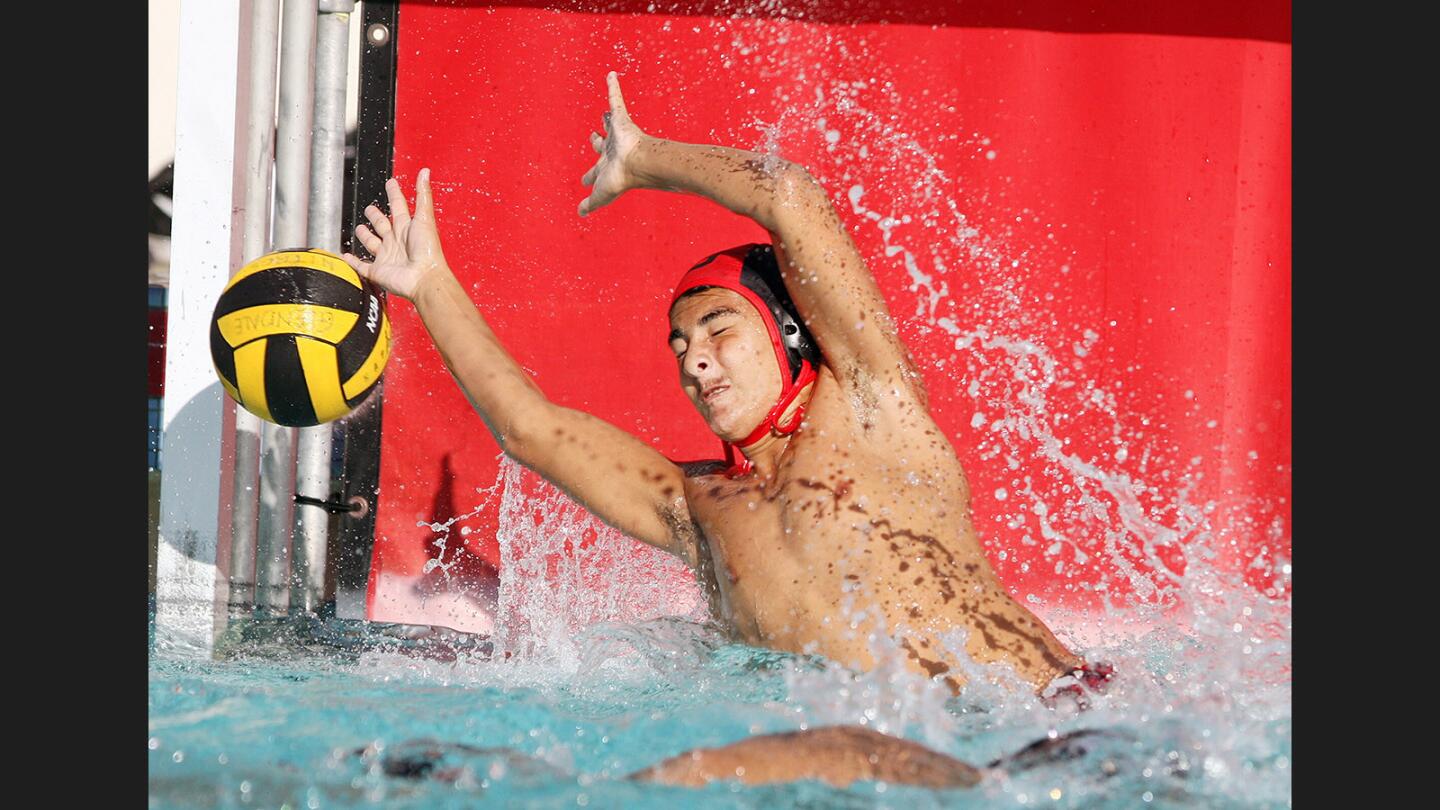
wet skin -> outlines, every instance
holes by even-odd
[[[980,662],[1006,661],[1038,688],[1080,663],[1031,613],[1008,596],[982,552],[970,520],[969,488],[953,447],[928,414],[914,386],[865,374],[851,374],[848,387],[824,363],[811,389],[801,429],[784,441],[773,468],[735,478],[716,468],[684,478],[685,503],[694,526],[698,569],[712,588],[712,608],[747,643],[800,653],[817,653],[862,670],[873,666],[872,633],[894,635],[915,672],[960,686],[940,637],[957,626],[968,629],[967,653]],[[679,300],[670,313],[682,389],[717,435],[734,441],[748,433],[776,400],[782,387],[779,366],[758,313],[741,295],[713,288]]]

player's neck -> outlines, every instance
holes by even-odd
[[[778,468],[780,460],[793,435],[779,436],[772,432],[745,449],[741,451],[752,467],[752,473],[760,478],[768,480],[773,478]]]
[[[783,435],[771,430],[758,440],[740,450],[753,467],[754,473],[765,480],[773,478],[778,469],[781,458],[795,436],[804,426],[803,422],[796,431]],[[790,404],[777,420],[777,424],[789,425],[800,410],[806,406],[813,395],[813,382]]]

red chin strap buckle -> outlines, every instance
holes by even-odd
[[[781,425],[778,421],[784,412],[806,387],[818,378],[818,373],[809,361],[805,360],[798,375],[760,424],[744,439],[734,445],[724,442],[726,461],[730,466],[726,474],[731,477],[738,477],[749,473],[754,468],[751,460],[742,454],[738,463],[735,458],[736,447],[743,451],[773,432],[776,436],[789,436],[800,428],[806,405],[799,405],[788,423]]]

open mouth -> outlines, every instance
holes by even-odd
[[[701,400],[707,403],[711,402],[724,392],[729,390],[730,386],[727,384],[719,384],[709,388],[703,389],[701,393]]]

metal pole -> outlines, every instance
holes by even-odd
[[[274,244],[280,249],[306,246],[311,122],[313,111],[313,54],[315,42],[316,0],[285,0],[283,10],[276,157],[276,184],[274,226]],[[256,603],[262,612],[273,616],[288,613],[290,544],[293,528],[296,451],[294,429],[266,423],[263,430],[259,533],[257,540]]]
[[[350,19],[355,0],[319,0],[315,60],[315,85],[308,238],[309,246],[340,253],[343,186],[346,90]],[[292,606],[313,614],[323,602],[326,558],[330,518],[326,510],[314,505],[299,508],[294,543]],[[330,496],[333,425],[323,424],[298,431],[297,494],[324,501]]]
[[[247,180],[242,252],[242,261],[247,263],[268,251],[269,242],[271,178],[273,170],[277,56],[279,29],[279,0],[254,0],[251,18],[250,82],[246,125],[248,132],[244,169]],[[235,412],[234,461],[229,605],[232,616],[251,611],[255,600],[256,550],[261,419],[235,404],[227,403]]]

